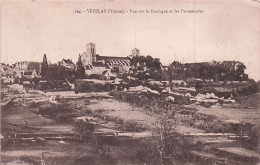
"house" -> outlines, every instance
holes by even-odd
[[[109,69],[107,65],[106,65],[101,62],[92,62],[91,64],[85,65],[84,64],[85,74],[88,75],[97,74],[101,75],[104,71]]]
[[[86,65],[84,66],[85,72],[86,75],[91,75],[92,73],[92,66],[90,65]]]
[[[27,71],[24,71],[23,73],[23,77],[27,78],[28,79],[32,79],[36,77],[38,77],[38,75],[36,71],[37,70],[31,70]]]
[[[0,69],[1,73],[1,74],[6,75],[13,75],[14,74],[14,70],[11,66],[1,63],[1,71]]]
[[[13,68],[11,66],[1,63],[1,82],[4,83],[14,83],[14,78],[15,72]]]
[[[168,71],[169,67],[167,66],[161,66],[161,69],[164,71]]]
[[[14,76],[9,74],[3,74],[5,75],[1,75],[1,81],[5,84],[7,84],[12,83],[10,84],[14,83]]]
[[[112,80],[116,79],[117,75],[116,77],[116,74],[111,72],[111,70],[106,70],[102,72],[102,77],[107,80]]]
[[[100,62],[92,62],[91,66],[90,64],[92,70],[92,74],[102,74],[105,70],[109,69],[104,63]]]
[[[145,62],[143,63],[137,62],[137,63],[136,67],[138,72],[146,72],[148,69]]]
[[[19,71],[35,70],[38,72],[41,70],[41,63],[39,62],[23,61],[19,62],[15,62],[17,63],[13,64],[13,67],[16,72]]]
[[[23,61],[19,62],[17,62],[11,66],[14,68],[15,74],[15,78],[17,78],[21,79],[23,77],[31,77],[29,76],[27,75],[30,74],[34,69],[37,75],[37,78],[39,74],[40,76],[41,67],[41,63],[39,62]],[[27,72],[29,73],[24,73]],[[26,76],[23,75],[25,74]]]
[[[71,59],[66,59],[68,60],[64,59],[62,61],[58,62],[58,64],[67,68],[71,70],[75,70],[76,66],[72,61]]]

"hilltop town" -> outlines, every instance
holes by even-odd
[[[73,90],[77,93],[82,92],[89,92],[119,90],[129,90],[129,88],[141,87],[149,87],[159,93],[170,93],[175,92],[175,97],[186,94],[195,96],[199,93],[202,94],[211,93],[215,95],[219,98],[232,100],[235,96],[251,94],[257,90],[257,83],[247,77],[249,76],[244,72],[246,68],[244,64],[238,61],[224,61],[220,62],[216,61],[196,63],[181,63],[177,61],[173,61],[169,66],[163,66],[158,58],[154,58],[149,55],[145,56],[140,54],[140,50],[136,48],[132,50],[131,54],[124,57],[107,56],[99,55],[96,51],[96,46],[93,42],[86,45],[86,51],[79,55],[77,63],[75,63],[70,59],[63,59],[56,63],[50,63],[47,59],[47,55],[44,54],[42,62],[31,62],[27,61],[17,62],[12,65],[1,64],[1,80],[2,84],[20,84],[26,89],[38,89],[44,91],[60,91]],[[100,84],[106,84],[99,88],[95,88]],[[94,82],[90,88],[84,86],[91,86],[89,82]]]
[[[132,69],[130,61],[133,57],[139,56],[139,50],[135,48],[132,50],[132,54],[128,56],[124,57],[103,56],[96,54],[96,49],[95,44],[91,43],[87,44],[86,51],[79,55],[79,60],[76,64],[70,59],[63,59],[58,62],[53,64],[47,61],[47,57],[45,54],[44,57],[43,62],[38,62],[25,61],[17,62],[11,65],[6,64],[2,63],[1,65],[1,69],[2,83],[23,83],[24,80],[32,81],[34,79],[53,79],[50,77],[46,77],[42,76],[42,69],[43,63],[45,61],[49,68],[50,71],[53,68],[57,67],[61,69],[71,71],[72,76],[76,77],[77,79],[76,72],[80,70],[80,66],[84,68],[84,74],[81,78],[85,78],[92,75],[100,75],[98,76],[104,75],[106,79],[112,78],[113,77],[117,77],[119,74],[128,73],[130,72],[130,69]],[[53,73],[56,70],[52,70]],[[63,77],[59,79],[64,79]]]
[[[216,62],[218,61],[195,63],[188,63],[182,64],[177,61],[173,61],[171,65],[167,66],[163,66],[158,58],[154,58],[149,55],[145,56],[140,54],[140,50],[136,48],[132,50],[131,54],[124,57],[106,56],[99,55],[96,51],[96,45],[90,42],[86,47],[86,51],[79,55],[78,61],[74,63],[71,59],[61,59],[61,61],[52,64],[47,59],[47,55],[44,54],[42,62],[21,61],[10,65],[2,63],[1,66],[1,71],[2,83],[24,83],[24,81],[32,83],[40,83],[36,80],[65,80],[69,77],[72,84],[75,79],[85,79],[83,78],[92,79],[109,80],[126,77],[137,78],[141,80],[156,80],[160,81],[179,80],[188,81],[193,79],[195,81],[241,81],[248,81],[248,75],[243,72],[246,68],[244,64],[238,61],[228,61]],[[58,71],[62,72],[66,73],[58,73]]]
[[[48,54],[44,54],[42,62],[21,61],[11,65],[1,64],[1,138],[2,162],[14,164],[116,164],[184,164],[188,163],[207,164],[256,164],[259,160],[259,145],[258,141],[259,133],[259,83],[249,78],[245,72],[246,66],[238,61],[216,61],[196,63],[183,63],[173,60],[169,66],[163,66],[158,58],[154,58],[150,55],[142,55],[140,50],[135,48],[127,55],[123,57],[107,56],[98,54],[95,43],[88,43],[85,51],[78,55],[78,61],[74,62],[70,59],[63,59],[55,64],[48,61]]]

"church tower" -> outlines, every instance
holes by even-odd
[[[132,51],[131,56],[130,54],[130,58],[132,58],[140,55],[140,50],[136,48],[135,47]]]
[[[95,44],[91,43],[87,44],[87,49],[86,54],[87,52],[87,57],[88,57],[90,62],[96,62],[96,51]]]

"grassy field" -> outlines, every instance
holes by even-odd
[[[158,164],[158,159],[151,158],[149,147],[143,147],[145,139],[141,139],[129,140],[129,138],[103,139],[96,143],[88,142],[79,142],[71,140],[43,140],[35,137],[19,142],[9,142],[5,140],[10,136],[21,133],[71,134],[73,136],[75,132],[74,122],[78,119],[87,119],[95,124],[95,132],[108,133],[146,132],[154,130],[154,123],[160,115],[154,111],[153,106],[160,106],[152,99],[140,100],[133,103],[116,99],[108,95],[108,93],[89,93],[76,95],[71,92],[50,92],[44,93],[36,91],[29,91],[29,93],[22,92],[13,94],[14,99],[13,103],[8,106],[1,109],[1,134],[5,137],[2,141],[1,150],[1,159],[2,163],[18,164],[41,164],[42,153],[44,157],[45,164],[145,164]],[[198,106],[182,106],[177,109],[175,114],[178,121],[175,128],[178,133],[183,134],[216,133],[227,130],[226,127],[232,124],[250,123],[254,126],[259,126],[259,108],[256,107],[250,108],[235,105],[231,106],[213,106],[209,108]],[[209,154],[214,154],[217,152],[211,148],[227,147],[234,147],[241,146],[254,151],[258,147],[251,147],[251,142],[241,140],[233,139],[223,136],[213,138],[206,136],[191,136],[187,139],[190,145],[188,150],[193,151],[193,150],[200,151],[204,150]],[[176,162],[180,164],[189,163],[198,164],[207,164],[211,161],[207,161],[200,159],[194,159],[193,154],[184,154]],[[52,103],[49,97],[57,97],[57,103]],[[251,101],[250,105],[256,100],[255,96]],[[225,156],[223,160],[229,160]],[[238,163],[229,163],[232,164],[240,164]],[[234,150],[226,150],[230,152]]]

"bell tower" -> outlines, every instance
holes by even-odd
[[[96,51],[95,44],[94,43],[91,43],[87,44],[87,49],[86,54],[87,52],[87,57],[88,57],[90,62],[96,62]]]
[[[135,47],[132,51],[131,56],[130,54],[130,58],[132,58],[140,55],[140,50],[136,48]]]

